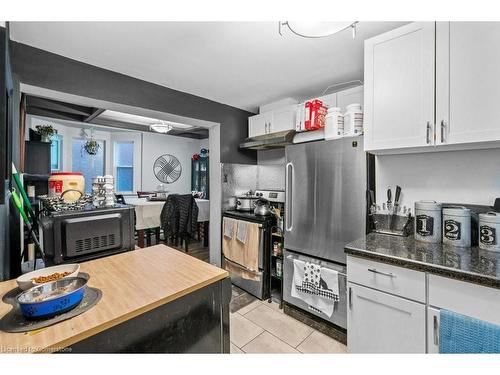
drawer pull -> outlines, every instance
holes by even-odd
[[[379,271],[375,269],[369,269],[367,270],[373,273],[382,275],[393,278],[397,278],[395,277],[397,276],[392,273],[388,273]]]

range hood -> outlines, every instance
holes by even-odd
[[[239,148],[243,149],[262,150],[284,148],[285,146],[293,144],[293,139],[296,132],[292,130],[263,135],[245,139],[245,141],[239,145]]]

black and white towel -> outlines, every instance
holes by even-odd
[[[335,304],[339,299],[339,294],[338,275],[337,271],[311,263],[295,259],[294,262],[294,278],[291,293],[293,297],[301,299],[308,304],[311,309],[319,311],[330,317],[332,316]]]

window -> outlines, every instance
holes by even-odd
[[[90,155],[83,150],[83,146],[87,139],[73,139],[72,148],[72,172],[81,172],[85,179],[85,193],[90,194],[92,193],[92,179],[97,176],[101,176],[105,174],[105,142],[101,140],[97,140],[97,141],[101,147],[96,155]]]
[[[133,166],[134,154],[134,142],[132,141],[114,142],[114,153],[115,175],[115,188],[117,192],[133,192],[134,188],[133,174],[134,174]]]
[[[50,151],[51,159],[51,171],[54,172],[58,172],[62,171],[63,166],[62,165],[62,157],[63,153],[62,144],[62,136],[60,135],[53,135],[51,138],[51,147]]]

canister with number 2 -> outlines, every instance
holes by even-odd
[[[471,212],[468,208],[460,206],[456,206],[454,207],[448,207],[443,209],[443,243],[446,244],[459,247],[471,247]]]

